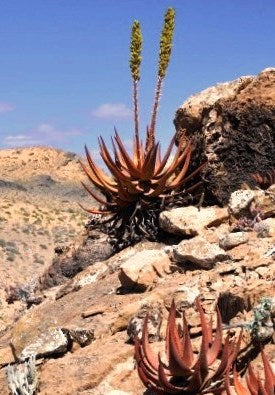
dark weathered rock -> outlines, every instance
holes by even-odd
[[[68,279],[70,279],[87,267],[99,261],[103,261],[109,258],[113,253],[112,246],[108,243],[106,235],[98,231],[94,231],[91,233],[83,237],[83,241],[77,246],[79,247],[72,246],[67,253],[57,256],[51,265],[40,278],[39,283],[39,289],[41,290],[64,283]]]
[[[222,321],[227,324],[229,323],[232,318],[236,316],[238,312],[243,312],[245,309],[248,310],[250,306],[247,306],[245,301],[244,298],[230,292],[222,292],[219,296],[217,303],[218,306],[222,317]]]
[[[179,136],[183,134],[188,137],[194,138],[196,142],[196,152],[193,158],[193,165],[196,166],[207,158],[208,164],[204,171],[208,199],[216,201],[223,204],[227,203],[230,195],[234,190],[239,189],[244,182],[255,186],[255,182],[250,175],[254,173],[266,174],[274,167],[275,159],[275,93],[274,89],[275,79],[275,69],[267,69],[255,77],[249,77],[241,78],[231,83],[221,84],[214,88],[210,88],[190,98],[177,112],[174,122]]]

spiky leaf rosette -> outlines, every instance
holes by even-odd
[[[233,385],[234,386],[230,387],[229,376],[229,372],[227,372],[225,380],[226,386],[226,391],[227,395],[274,395],[275,391],[275,374],[272,369],[271,365],[264,351],[262,349],[261,354],[263,363],[264,373],[264,381],[256,374],[250,363],[248,365],[248,370],[245,377],[245,383],[241,382],[238,373],[234,369],[233,376]]]
[[[148,318],[145,319],[141,341],[136,336],[135,345],[135,358],[137,362],[137,368],[139,376],[145,386],[155,394],[167,395],[170,394],[198,394],[210,392],[213,393],[221,392],[223,388],[223,376],[232,364],[236,358],[240,347],[241,332],[238,339],[230,339],[229,334],[223,340],[221,317],[218,308],[216,309],[217,321],[215,335],[212,326],[212,321],[208,324],[199,300],[197,298],[196,305],[200,315],[202,336],[200,350],[197,357],[193,349],[187,322],[183,315],[182,336],[176,322],[176,308],[173,300],[170,310],[167,327],[166,336],[166,356],[165,360],[159,355],[157,356],[153,353],[149,344],[147,324]]]
[[[184,192],[176,192],[192,179],[200,171],[204,164],[188,175],[188,169],[191,156],[191,141],[187,144],[182,140],[176,149],[174,157],[170,158],[175,141],[174,135],[164,156],[161,158],[160,144],[153,142],[150,150],[146,152],[140,139],[135,140],[133,158],[128,154],[117,131],[111,143],[113,142],[113,154],[110,153],[102,137],[99,138],[100,154],[111,175],[104,172],[95,162],[85,146],[88,166],[81,161],[81,165],[91,183],[101,191],[104,197],[102,198],[84,183],[83,185],[90,195],[103,206],[103,210],[95,209],[85,209],[92,214],[100,214],[108,217],[104,225],[115,244],[125,246],[136,242],[143,237],[153,240],[157,238],[159,230],[158,223],[158,212],[174,201],[180,200],[198,186],[200,182],[186,188]]]

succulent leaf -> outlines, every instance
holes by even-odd
[[[208,393],[210,389],[215,393],[215,391],[221,393],[224,374],[233,363],[237,355],[236,351],[239,347],[240,339],[231,339],[229,335],[223,340],[221,322],[221,317],[218,308],[216,310],[217,317],[216,334],[213,341],[213,331],[212,324],[207,323],[206,318],[198,298],[195,303],[200,313],[202,337],[199,355],[195,357],[186,320],[187,319],[183,318],[182,337],[176,323],[176,309],[174,301],[172,301],[167,325],[165,350],[168,362],[167,366],[158,355],[158,359],[153,356],[152,352],[147,343],[148,339],[148,319],[146,318],[143,325],[143,331],[142,340],[135,339],[135,357],[137,364],[138,373],[145,386],[150,389],[157,389],[156,393],[171,394],[195,394]]]

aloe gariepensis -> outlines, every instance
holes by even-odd
[[[148,338],[148,331],[147,327],[148,317],[145,318],[141,341],[136,336],[135,345],[135,358],[137,362],[137,368],[139,376],[145,386],[155,394],[167,395],[170,394],[182,394],[223,393],[224,389],[223,377],[237,357],[240,346],[241,336],[241,332],[238,339],[230,338],[229,334],[223,339],[221,316],[217,307],[216,311],[217,319],[215,335],[212,326],[212,320],[208,324],[199,300],[197,298],[196,305],[200,315],[201,327],[201,345],[197,357],[193,349],[186,319],[183,314],[182,328],[180,331],[176,323],[176,310],[174,300],[170,309],[166,333],[165,358],[161,357],[159,352],[157,357],[151,349]]]
[[[103,196],[102,198],[84,183],[83,185],[90,195],[103,207],[86,209],[90,214],[110,215],[117,220],[111,228],[116,228],[118,219],[123,217],[123,225],[118,226],[120,234],[119,239],[123,236],[123,228],[130,227],[130,238],[134,238],[135,229],[139,228],[145,236],[149,234],[146,230],[147,224],[155,222],[149,226],[156,227],[155,214],[164,201],[171,202],[180,189],[201,170],[201,166],[190,174],[188,172],[191,157],[192,143],[183,139],[179,143],[173,158],[171,156],[175,143],[175,135],[172,139],[164,156],[161,156],[160,143],[155,141],[155,126],[162,84],[169,63],[172,46],[175,12],[171,7],[165,13],[164,25],[161,35],[160,41],[159,60],[157,82],[150,125],[147,129],[145,144],[141,141],[139,133],[138,88],[138,82],[140,78],[140,73],[142,38],[139,22],[133,21],[130,50],[130,67],[133,85],[134,123],[133,154],[129,155],[116,129],[112,143],[113,153],[109,151],[103,138],[99,137],[100,154],[107,168],[111,174],[109,175],[97,165],[85,145],[87,165],[81,162],[82,167],[91,183],[99,189]],[[137,210],[144,210],[144,216],[142,212],[137,219]],[[191,192],[196,185],[192,185],[187,191]]]
[[[226,385],[226,394],[229,395],[274,395],[275,391],[275,375],[273,371],[270,363],[264,351],[262,349],[261,354],[263,363],[264,373],[264,381],[259,376],[259,374],[255,374],[255,372],[250,363],[248,365],[248,369],[245,376],[245,382],[242,382],[239,377],[238,373],[234,369],[233,376],[233,384],[230,388],[229,377],[229,372],[227,373],[225,381]]]

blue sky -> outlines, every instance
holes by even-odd
[[[9,148],[22,145],[47,145],[82,153],[84,143],[97,152],[97,136],[101,134],[108,141],[113,132],[113,126],[117,127],[126,142],[133,133],[131,83],[128,64],[130,28],[133,20],[138,19],[141,23],[144,41],[140,88],[141,123],[143,131],[150,118],[155,82],[159,36],[162,26],[163,15],[168,5],[176,8],[176,26],[173,53],[164,86],[157,126],[158,136],[165,144],[174,132],[173,119],[175,111],[190,95],[219,82],[231,80],[243,75],[256,74],[265,68],[275,66],[275,0],[76,0],[9,0],[1,3],[0,46],[0,148]]]

